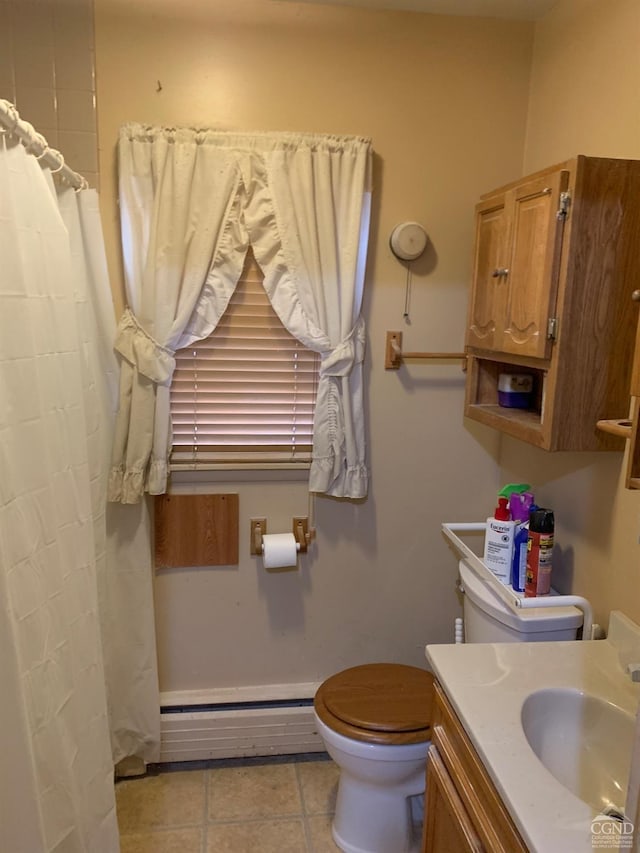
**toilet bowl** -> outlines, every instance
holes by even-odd
[[[346,853],[406,853],[419,849],[418,839],[414,837],[410,798],[424,793],[426,759],[430,742],[433,677],[428,671],[400,664],[375,663],[354,667],[339,673],[326,680],[317,691],[314,701],[315,721],[328,752],[341,770],[332,832],[335,842]]]
[[[430,739],[433,676],[424,670],[400,664],[370,664],[351,668],[329,678],[318,689],[314,702],[315,721],[328,753],[341,770],[332,832],[334,841],[346,853],[411,853],[420,849],[420,842],[413,833],[410,799],[424,794],[426,762]],[[576,639],[583,615],[574,607],[552,608],[514,613],[478,579],[469,565],[460,562],[460,576],[464,592],[464,621],[466,642],[522,642]]]

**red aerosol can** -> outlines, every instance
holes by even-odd
[[[527,549],[526,577],[525,588],[525,597],[534,597],[549,594],[551,586],[552,556],[554,541],[554,516],[553,511],[543,508],[539,508],[531,511]]]

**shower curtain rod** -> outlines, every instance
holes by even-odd
[[[17,109],[11,102],[0,99],[0,132],[6,132],[18,138],[25,148],[39,160],[51,168],[52,173],[56,173],[67,183],[75,189],[85,189],[89,186],[86,179],[66,165],[62,154],[48,145],[46,138],[36,131],[31,124],[21,119]]]

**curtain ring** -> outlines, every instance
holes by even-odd
[[[48,142],[44,136],[34,131],[33,138],[30,138],[24,148],[38,160],[40,160],[45,155],[48,149]],[[37,153],[38,148],[41,148],[40,153]]]
[[[20,118],[17,108],[11,103],[7,101],[3,101],[3,105],[6,110],[11,121],[13,122],[10,126],[1,128],[0,132],[4,134],[11,134],[19,126]]]
[[[74,187],[74,191],[77,193],[81,192],[82,190],[86,190],[90,188],[89,184],[87,180],[87,179],[82,176],[80,176],[81,180],[80,186]]]
[[[36,131],[33,125],[26,121],[22,121],[21,130],[26,139],[21,140],[26,150],[30,152],[31,147],[36,144],[40,135]]]
[[[55,174],[61,171],[65,167],[65,163],[63,155],[55,149],[49,148],[49,152],[55,157],[59,158],[59,165],[55,169],[51,169],[51,174]]]

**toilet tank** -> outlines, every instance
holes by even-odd
[[[485,643],[490,642],[534,642],[564,640],[575,640],[583,619],[582,611],[575,607],[543,608],[524,609],[515,613],[503,602],[478,577],[472,568],[462,560],[459,564],[460,581],[464,592],[463,605],[465,642]]]

